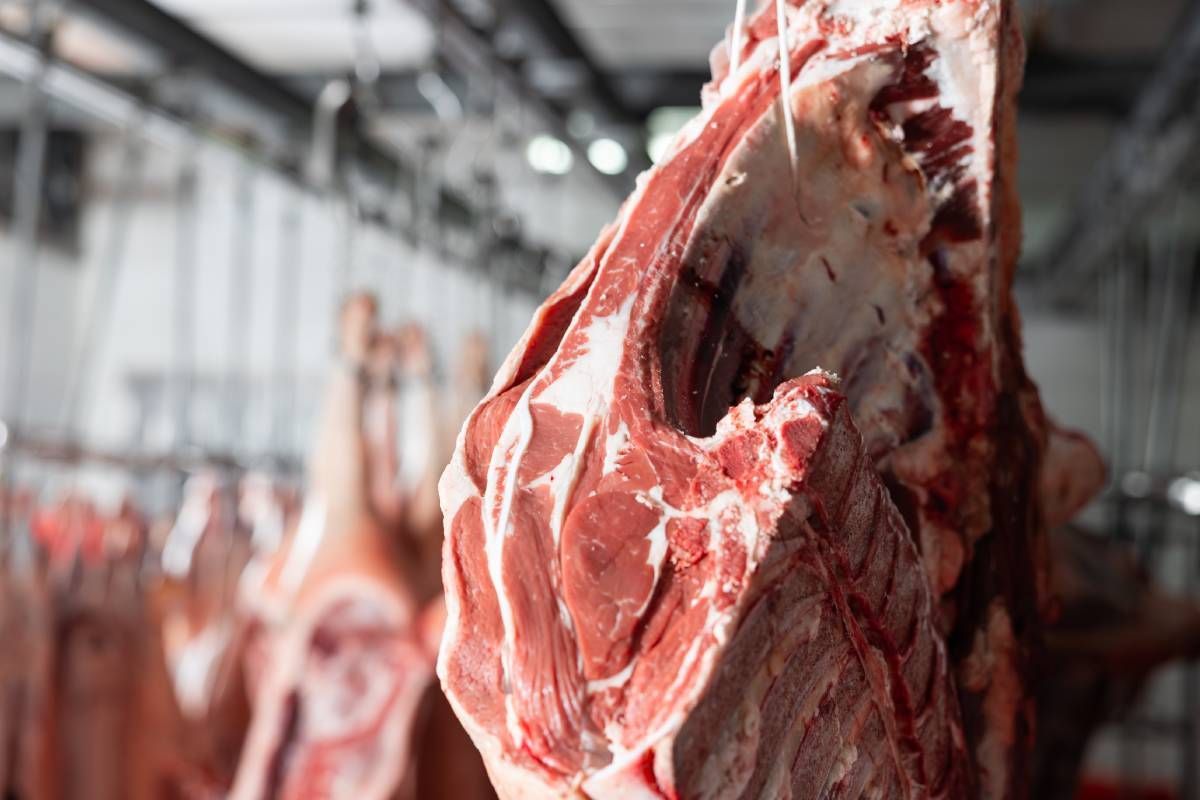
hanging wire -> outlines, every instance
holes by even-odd
[[[786,14],[786,0],[776,0],[775,4],[778,30],[779,66],[781,93],[779,109],[782,115],[793,185],[799,184],[796,173],[798,160],[795,127],[791,107],[791,72],[788,28]]]
[[[739,70],[741,54],[745,37],[745,22],[746,0],[737,0],[735,14],[731,47],[730,68],[730,75],[734,74]]]

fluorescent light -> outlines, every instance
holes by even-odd
[[[648,136],[647,154],[654,163],[658,163],[665,155],[674,136],[692,119],[699,113],[700,109],[693,107],[670,107],[664,106],[653,110],[648,117],[646,128]]]
[[[623,146],[618,142],[609,138],[601,138],[592,142],[588,148],[588,158],[593,167],[603,174],[610,175],[618,175],[625,171],[628,165],[628,156]]]
[[[529,143],[526,152],[527,159],[531,167],[539,173],[558,175],[563,175],[569,172],[573,165],[573,156],[569,146],[560,140],[548,135],[535,136]]]
[[[647,152],[652,162],[657,163],[664,157],[674,137],[674,133],[660,133],[651,137],[647,146]]]

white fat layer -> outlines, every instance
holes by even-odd
[[[554,406],[561,413],[585,414],[595,409],[595,398],[603,398],[605,406],[612,393],[612,388],[625,351],[633,303],[636,295],[632,292],[622,303],[616,312],[608,316],[594,318],[578,333],[586,343],[586,352],[562,367],[557,373],[550,368],[542,374],[554,374],[553,382],[537,392],[536,402]]]
[[[855,23],[856,27],[869,26],[897,12],[903,4],[903,0],[832,0],[826,5],[827,13],[833,16],[845,18]]]
[[[602,476],[610,475],[617,471],[620,459],[629,445],[629,430],[627,425],[624,421],[620,421],[615,432],[605,438],[605,454],[602,471]]]
[[[663,514],[659,523],[647,536],[650,544],[650,548],[647,557],[647,563],[654,571],[654,585],[657,585],[661,573],[662,565],[666,557],[668,546],[666,534],[667,524],[669,517]],[[636,616],[640,617],[648,606],[652,594],[648,594],[646,600],[638,609]]]
[[[993,111],[998,79],[995,43],[986,24],[988,15],[1000,13],[991,2],[980,3],[974,16],[970,16],[963,4],[937,5],[932,13],[933,36],[955,39],[966,36],[966,47],[938,47],[939,57],[930,66],[928,74],[938,85],[942,104],[953,111],[956,118],[969,121],[973,124],[973,153],[968,162],[971,175],[976,179],[979,190],[979,204],[985,220],[990,203],[994,145],[993,138]]]
[[[503,587],[503,559],[504,545],[511,526],[512,507],[517,487],[520,465],[532,438],[532,419],[530,409],[530,397],[533,387],[531,383],[523,393],[510,416],[494,451],[489,466],[487,484],[483,506],[485,545],[489,574],[495,588],[504,634],[501,652],[501,665],[506,681],[511,673],[511,657],[515,644],[514,610]],[[505,695],[506,723],[514,743],[519,746],[524,740],[524,734],[514,706],[512,692]],[[498,515],[493,509],[499,501]]]
[[[567,366],[548,387],[541,388],[541,380],[534,380],[523,392],[505,425],[491,458],[483,507],[485,543],[489,574],[495,588],[504,633],[501,661],[506,678],[511,674],[511,656],[515,648],[515,615],[503,583],[503,555],[507,538],[511,535],[513,506],[520,482],[521,466],[534,435],[531,405],[537,392],[537,402],[553,404],[560,412],[582,414],[584,419],[580,435],[570,461],[552,487],[555,502],[551,527],[554,543],[558,544],[571,493],[582,468],[583,454],[597,423],[606,413],[627,337],[634,296],[630,295],[613,315],[594,318],[581,332],[587,344],[587,352]],[[515,744],[523,742],[523,731],[510,693],[505,697],[506,723]],[[541,375],[552,375],[559,357],[556,353]],[[563,623],[570,629],[568,614]]]
[[[806,118],[838,120],[832,125],[800,125],[797,135],[798,158],[804,178],[794,194],[788,182],[754,179],[788,170],[786,149],[772,144],[779,135],[777,116],[768,114],[758,121],[726,165],[699,214],[697,226],[709,238],[746,242],[746,273],[733,305],[736,318],[757,340],[773,350],[791,349],[784,375],[802,375],[818,364],[855,379],[851,399],[872,453],[902,438],[913,395],[927,391],[905,362],[919,347],[918,335],[934,312],[927,290],[930,269],[917,252],[933,214],[919,179],[902,166],[900,154],[877,133],[867,107],[871,98],[895,76],[891,66],[864,58],[856,61],[819,62],[805,70],[792,93],[792,106]],[[837,91],[805,91],[810,72],[833,84]],[[706,247],[705,241],[696,240],[689,247]]]
[[[635,297],[632,293],[613,315],[594,318],[582,334],[587,342],[587,352],[565,367],[550,385],[537,394],[536,403],[552,405],[560,413],[579,413],[583,419],[579,436],[573,451],[558,467],[564,467],[551,484],[551,493],[554,501],[550,525],[553,541],[558,545],[574,489],[583,470],[587,448],[598,424],[605,418],[628,336],[631,312]]]
[[[632,676],[635,664],[632,660],[626,667],[619,672],[605,679],[595,680],[589,681],[587,685],[588,691],[592,693],[599,693],[622,687],[629,681]]]
[[[581,473],[586,450],[597,425],[601,418],[599,412],[591,411],[584,416],[583,424],[573,452],[560,463],[560,467],[565,467],[560,475],[553,483],[551,491],[554,502],[550,523],[551,534],[557,550],[560,541],[568,506]]]
[[[554,468],[540,476],[528,484],[526,488],[531,489],[537,489],[544,488],[551,489],[567,476],[573,465],[573,454],[567,453]]]
[[[639,751],[619,760],[615,760],[603,769],[595,773],[582,783],[582,788],[588,798],[620,798],[624,800],[661,800],[662,794],[648,785],[642,776],[639,763],[645,751]]]

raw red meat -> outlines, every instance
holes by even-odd
[[[1108,478],[1107,468],[1095,445],[1082,433],[1051,425],[1049,431],[1042,469],[1040,495],[1046,527],[1051,530],[1068,523],[1089,503],[1101,493]]]
[[[788,4],[793,160],[781,125],[778,38],[773,8],[750,18],[736,74],[719,48],[703,111],[679,136],[584,261],[542,307],[464,430],[441,487],[448,534],[444,562],[449,615],[438,672],[504,797],[735,797],[857,797],[1020,797],[1031,733],[1027,647],[1037,629],[1041,515],[1037,495],[1044,423],[1036,392],[1024,374],[1010,285],[1020,236],[1013,182],[1013,102],[1023,55],[1010,2],[998,0],[812,0]],[[839,374],[846,401],[815,376],[791,382],[819,366]],[[940,665],[943,634],[957,681],[957,704]]]
[[[139,581],[137,560],[88,563],[80,556],[70,576],[55,576],[46,583],[47,592],[34,609],[38,628],[24,654],[28,662],[26,715],[20,722],[28,737],[23,755],[28,759],[20,779],[22,796],[68,800],[152,800],[171,796],[171,790],[193,778],[183,721],[173,695],[155,620],[151,618]]]

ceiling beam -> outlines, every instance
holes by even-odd
[[[290,118],[307,121],[312,115],[312,101],[247,63],[227,49],[197,32],[185,22],[146,0],[87,0],[86,4],[75,5],[76,10],[94,12],[132,36],[152,46],[180,64],[201,69],[219,82],[235,87],[241,95],[251,98],[267,110]]]
[[[644,116],[633,113],[626,105],[624,99],[614,86],[614,82],[584,47],[570,27],[566,25],[552,0],[523,0],[519,3],[507,2],[508,13],[517,14],[524,17],[558,56],[581,65],[587,77],[585,89],[618,124],[639,125]]]
[[[315,109],[315,95],[309,95],[256,68],[229,50],[195,30],[184,21],[146,0],[88,0],[72,9],[88,14],[118,29],[135,41],[172,59],[179,68],[194,70],[235,95],[278,117],[306,144],[312,131]],[[406,161],[400,154],[369,136],[361,126],[354,124],[340,132],[339,147],[361,167],[364,172],[389,187],[415,187],[419,178],[419,167]],[[467,196],[453,187],[441,186],[439,190],[438,218],[442,225],[458,230],[477,231],[484,228],[483,221],[490,212],[477,207]],[[537,281],[545,258],[544,250],[518,241],[513,246],[527,265],[530,276],[518,275],[515,269],[507,282],[515,288],[528,289],[527,284]],[[283,173],[294,179],[302,177],[282,165],[276,164]],[[122,91],[129,89],[112,80],[109,84]],[[428,237],[428,233],[417,230],[411,235]]]
[[[1200,2],[1195,3],[1163,57],[1162,62],[1143,88],[1130,114],[1084,185],[1074,208],[1031,273],[1044,289],[1038,293],[1044,301],[1062,307],[1078,304],[1081,294],[1111,263],[1116,252],[1168,192],[1195,177],[1194,160],[1200,141]]]
[[[549,99],[533,85],[519,63],[503,58],[497,50],[491,31],[481,30],[448,0],[412,0],[412,6],[426,14],[438,37],[439,54],[455,69],[464,75],[478,75],[489,76],[499,81],[526,106],[540,117],[550,133],[567,143],[580,161],[596,174],[603,184],[609,187],[615,197],[622,198],[632,189],[634,176],[648,165],[648,159],[635,153],[630,155],[630,167],[623,175],[608,176],[592,168],[587,155],[587,142],[574,135],[569,129],[566,118],[568,110]],[[633,129],[640,135],[640,126]]]

